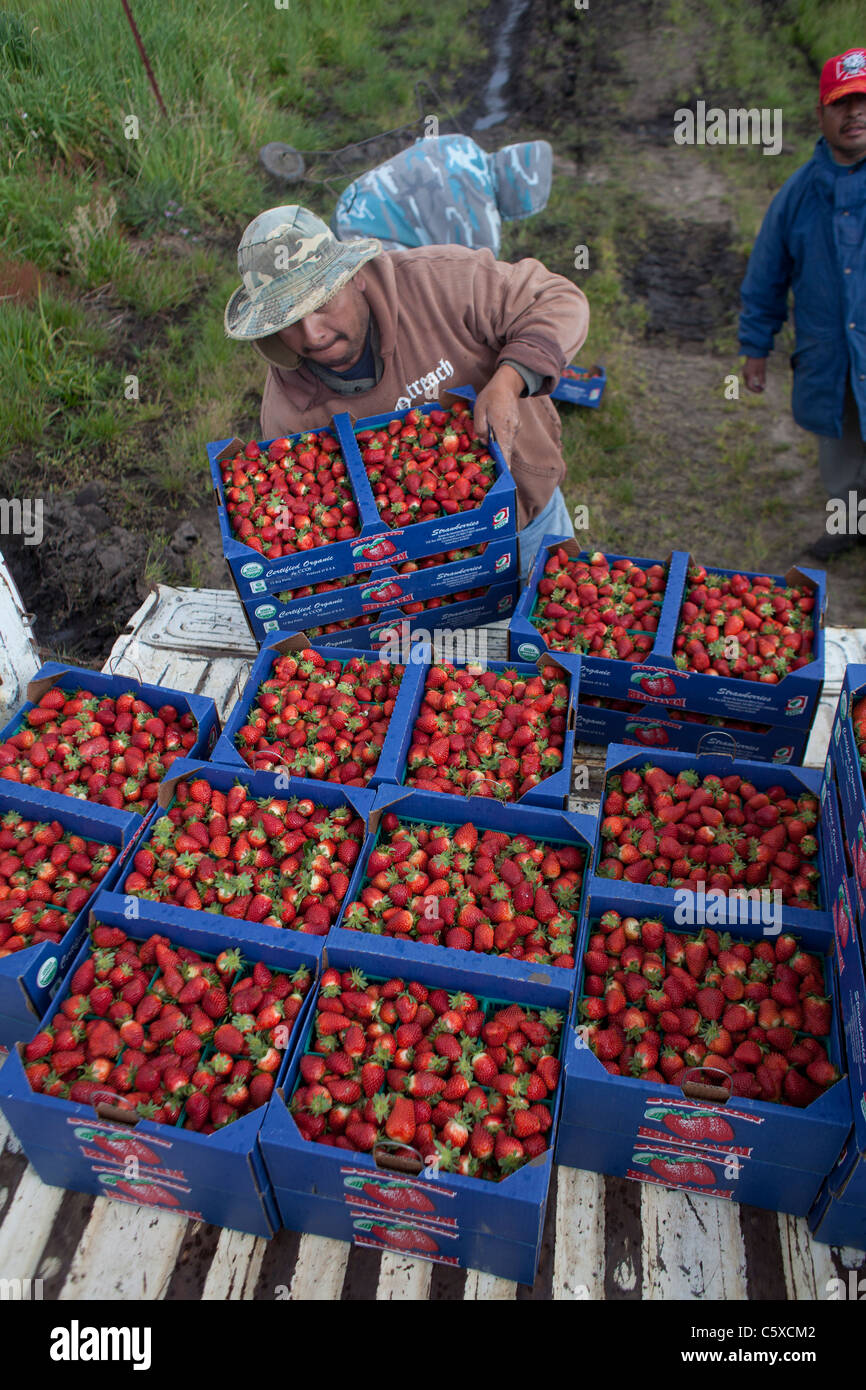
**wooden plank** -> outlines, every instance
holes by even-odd
[[[557,1169],[556,1237],[552,1297],[556,1300],[602,1299],[604,1295],[605,1235],[604,1226],[604,1179],[601,1175],[559,1165]]]
[[[92,1194],[68,1190],[64,1192],[43,1253],[43,1258],[37,1275],[45,1280],[43,1292],[45,1300],[55,1301],[58,1297],[74,1258],[77,1247],[89,1222],[96,1199]]]
[[[846,664],[862,664],[866,659],[866,629],[844,628],[827,628],[825,632],[825,667],[824,690],[825,694],[838,695],[844,676]]]
[[[267,1243],[266,1239],[230,1229],[224,1229],[221,1234],[214,1257],[210,1266],[202,1294],[203,1301],[249,1300],[253,1298]]]
[[[341,1298],[345,1301],[375,1301],[382,1258],[379,1251],[353,1244],[350,1249]]]
[[[829,1246],[811,1240],[806,1220],[785,1214],[778,1214],[778,1222],[784,1275],[788,1299],[811,1300],[826,1299],[828,1281],[836,1276]]]
[[[41,1255],[50,1235],[54,1220],[64,1198],[64,1189],[45,1185],[31,1166],[27,1163],[0,1228],[0,1268],[7,1277],[18,1278],[35,1277]]]
[[[746,1300],[745,1256],[736,1203],[643,1184],[641,1210],[643,1237],[643,1298],[650,1300]]]
[[[516,1282],[471,1269],[466,1272],[464,1291],[464,1301],[510,1301],[515,1299],[517,1287]]]
[[[627,1179],[606,1177],[604,1181],[605,1221],[604,1297],[609,1300],[623,1300],[636,1301],[641,1298],[642,1275],[641,1184]]]
[[[747,1294],[749,1301],[782,1300],[787,1297],[781,1249],[778,1218],[775,1213],[759,1208],[744,1205],[739,1208],[741,1232],[744,1246],[748,1279]]]
[[[0,1154],[0,1219],[2,1219],[4,1228],[19,1187],[28,1168],[28,1163],[23,1153],[14,1151],[10,1143]],[[10,1135],[10,1141],[15,1137]]]
[[[256,1300],[287,1299],[297,1263],[298,1253],[302,1237],[296,1232],[281,1228],[268,1243],[261,1265],[255,1296]]]
[[[121,1300],[159,1299],[165,1296],[186,1228],[186,1218],[104,1198],[95,1200],[89,1223],[79,1244],[59,1297],[63,1301],[100,1299]]]
[[[425,1301],[428,1297],[433,1266],[428,1262],[388,1252],[382,1255],[380,1272],[376,1294],[376,1301]]]
[[[243,690],[252,667],[252,659],[241,659],[225,657],[212,660],[209,664],[202,693],[208,695],[215,701],[221,722],[224,723]]]
[[[201,1300],[209,1270],[222,1234],[221,1228],[205,1222],[192,1220],[187,1223],[185,1235],[177,1256],[166,1295],[166,1300]]]
[[[3,724],[11,719],[26,699],[26,686],[41,664],[32,628],[16,585],[1,553],[0,555],[0,712]]]
[[[301,1239],[296,1267],[291,1283],[290,1298],[297,1301],[338,1301],[341,1295],[351,1246],[348,1242],[306,1234]]]
[[[466,1270],[462,1268],[440,1264],[433,1264],[430,1286],[428,1297],[430,1301],[464,1301],[464,1295],[466,1276]]]
[[[805,766],[822,769],[827,756],[833,722],[835,717],[837,701],[836,697],[830,698],[824,696],[819,702],[803,761]]]

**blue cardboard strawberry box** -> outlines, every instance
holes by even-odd
[[[26,1073],[23,1046],[19,1043],[11,1052],[0,1074],[0,1106],[36,1171],[45,1183],[112,1197],[269,1237],[278,1228],[279,1220],[258,1141],[267,1106],[262,1105],[209,1134],[185,1126],[183,1109],[176,1124],[157,1123],[124,1106],[122,1097],[107,1084],[87,1104],[33,1091]],[[311,939],[301,951],[280,941],[266,944],[245,932],[243,923],[233,923],[230,935],[215,929],[212,918],[204,931],[168,924],[146,904],[134,919],[107,906],[107,897],[99,899],[91,916],[91,924],[121,928],[138,942],[156,933],[166,938],[174,948],[185,947],[207,958],[215,957],[229,945],[240,948],[243,969],[260,960],[273,971],[293,973],[301,967],[309,971],[314,981],[281,1046],[285,1053],[275,1077],[278,1085],[287,1072],[305,1027],[320,958]],[[92,951],[89,938],[82,945],[60,990],[40,1026],[49,1027],[61,1008],[75,970]]]
[[[201,781],[227,795],[238,784],[246,790],[246,802],[278,800],[282,802],[305,801],[314,808],[348,809],[366,823],[376,798],[370,790],[273,774],[246,772],[240,776],[234,768],[182,759],[172,769],[173,775],[161,784],[157,814],[146,824],[135,854],[150,849],[166,815],[175,806],[179,784]],[[128,890],[128,868],[112,885],[112,891],[101,896],[101,905],[126,916],[127,922],[146,907],[167,927],[220,931],[227,934],[242,929],[263,943],[282,942],[299,950],[320,953],[324,934],[314,934],[287,926],[277,927],[241,916],[232,904],[233,897],[249,898],[252,885],[238,885],[236,874],[230,897],[192,909],[166,901],[154,901]],[[346,900],[350,900],[354,885],[359,879],[363,843],[355,864],[347,869]],[[297,856],[287,855],[283,862],[289,865],[285,883],[278,888],[280,893],[291,890],[291,882],[299,868]],[[198,856],[208,859],[208,872],[212,874],[214,862],[201,845]],[[273,906],[278,910],[280,900],[274,895]],[[253,858],[257,851],[250,844]]]
[[[468,662],[459,658],[446,663],[462,673],[467,670],[482,677],[489,671],[501,676],[512,674],[519,680],[525,681],[538,676],[545,667],[552,665],[557,673],[555,679],[569,688],[563,712],[565,727],[559,765],[539,782],[509,804],[541,806],[553,809],[563,809],[571,792],[571,780],[575,738],[574,724],[579,696],[580,671],[563,665],[555,656],[541,657],[536,664],[481,660]],[[441,662],[433,662],[429,655],[419,651],[418,656],[427,657],[418,665],[419,679],[411,686],[410,703],[400,720],[393,721],[400,738],[394,765],[386,780],[413,787],[407,780],[409,775],[408,758],[413,745],[415,725],[421,710],[430,671],[434,665],[441,666]],[[490,697],[500,703],[505,697],[502,690],[494,688]],[[443,771],[451,765],[452,757],[450,750]],[[453,795],[461,795],[459,788],[455,786]],[[543,721],[541,727],[543,733],[547,722]]]
[[[403,971],[422,964],[450,966],[498,983],[502,986],[530,981],[556,985],[562,976],[570,988],[574,978],[573,950],[586,883],[586,864],[592,824],[591,817],[560,810],[521,806],[517,825],[514,808],[487,798],[461,798],[385,784],[378,789],[374,811],[368,822],[369,833],[346,906],[332,932],[331,942],[346,950],[374,948]],[[523,959],[527,925],[521,922],[519,931],[504,927],[504,939],[490,951],[437,944],[427,933],[426,922],[441,922],[440,932],[447,934],[446,917],[460,924],[453,914],[457,896],[424,896],[424,909],[416,914],[416,939],[377,930],[381,924],[374,920],[368,929],[352,907],[370,889],[371,857],[383,841],[382,818],[392,811],[402,822],[426,828],[443,827],[453,841],[460,827],[470,827],[480,839],[487,830],[513,836],[518,833],[555,856],[560,847],[571,856],[576,849],[584,864],[579,869],[564,869],[560,862],[557,876],[568,888],[561,910],[559,896],[551,899],[556,910],[552,920],[561,936],[550,935],[548,959]],[[537,908],[547,916],[550,905]]]
[[[216,499],[224,553],[240,595],[245,602],[261,595],[263,583],[268,594],[315,583],[470,546],[512,538],[516,535],[516,493],[513,480],[495,441],[488,447],[495,467],[495,480],[477,507],[451,515],[445,515],[397,528],[384,523],[375,502],[355,436],[355,430],[386,428],[391,421],[404,421],[412,408],[353,422],[349,414],[338,414],[329,425],[307,433],[336,435],[357,511],[355,536],[270,559],[239,539],[230,522],[222,466],[244,452],[244,443],[239,439],[221,440],[208,445],[208,457]],[[450,393],[456,397],[475,398],[470,387]],[[441,409],[435,401],[424,404],[427,411]],[[257,447],[265,454],[272,441],[265,441]],[[293,446],[303,435],[286,437]]]
[[[41,823],[59,822],[64,831],[102,845],[110,845],[117,851],[116,856],[100,883],[96,884],[87,902],[75,913],[59,943],[45,940],[5,954],[0,961],[0,1044],[7,1047],[32,1033],[34,1025],[50,1002],[80,944],[89,908],[98,890],[113,886],[123,871],[124,855],[145,822],[137,814],[119,812],[107,807],[2,780],[0,784],[0,813],[3,817],[18,816]]]
[[[304,650],[309,646],[303,633],[267,639],[251,669],[244,689],[229,714],[224,729],[211,754],[211,762],[234,768],[249,770],[250,765],[239,751],[238,733],[246,724],[262,684],[271,678],[275,662],[282,656]],[[371,771],[367,787],[372,790],[382,783],[397,781],[402,760],[401,753],[407,723],[415,704],[416,687],[423,681],[424,667],[416,660],[405,667],[379,758]],[[354,657],[369,662],[376,659],[376,653],[343,648],[335,649],[317,644],[315,649],[326,661],[337,660],[345,664]],[[269,759],[269,771],[278,771],[282,765],[279,756]]]
[[[674,904],[677,895],[699,891],[680,887],[655,885],[645,880],[632,882],[627,876],[630,865],[624,864],[622,878],[615,875],[619,851],[605,849],[607,821],[603,812],[612,776],[655,766],[674,779],[683,772],[701,779],[738,776],[752,785],[758,794],[766,793],[768,788],[781,787],[793,800],[800,796],[814,797],[818,807],[822,774],[814,769],[736,760],[717,754],[690,754],[671,752],[655,752],[649,761],[645,752],[614,744],[608,748],[602,797],[602,811],[597,820],[596,846],[592,866],[591,893],[616,890],[622,902],[651,908]],[[783,903],[781,891],[772,900],[778,907],[784,930],[798,930],[816,926],[826,931],[832,927],[831,910],[834,885],[825,853],[823,816],[820,810],[813,832],[817,845],[817,855],[807,861],[817,872],[816,888],[817,906],[811,907]],[[767,876],[755,889],[760,894],[762,887],[771,892]],[[713,865],[708,860],[707,880]],[[646,860],[647,856],[638,851],[638,857]],[[672,869],[674,860],[666,859]]]
[[[572,1031],[565,1054],[565,1087],[556,1161],[622,1176],[636,1176],[639,1163],[644,1163],[652,1181],[668,1178],[675,1185],[720,1189],[710,1193],[804,1215],[845,1141],[851,1121],[851,1105],[841,1038],[845,996],[839,982],[836,942],[831,931],[818,925],[796,931],[796,949],[822,957],[824,982],[831,1009],[830,1033],[820,1040],[839,1078],[802,1107],[732,1093],[730,1078],[714,1064],[709,1032],[704,1059],[684,1071],[682,1085],[609,1072],[593,1049],[604,1032],[593,1037],[592,1016],[599,1011],[586,991],[586,950],[605,913],[616,912],[661,923],[665,932],[681,938],[684,946],[708,928],[671,905],[660,909],[623,901],[612,884],[607,892],[591,893],[582,935],[578,982],[572,1014]],[[714,931],[729,933],[732,945],[741,942],[753,949],[761,941],[772,947],[780,933],[775,925],[753,920],[744,903],[732,920],[714,925]],[[676,1158],[705,1165],[700,1174],[683,1167],[681,1184],[674,1179],[673,1165],[664,1173],[652,1159],[638,1156],[667,1146],[684,1150]],[[726,1164],[732,1184],[723,1182]]]
[[[811,727],[823,687],[825,660],[826,581],[824,572],[794,567],[783,576],[768,576],[777,587],[796,586],[813,594],[814,640],[810,662],[774,681],[722,676],[694,670],[681,670],[675,658],[677,634],[693,559],[687,552],[675,551],[666,560],[667,582],[651,649],[642,657],[639,651],[633,660],[620,660],[582,653],[583,694],[602,696],[746,721],[807,730]],[[544,537],[527,584],[510,625],[510,654],[525,660],[533,659],[549,645],[534,621],[539,601],[539,588],[549,560],[561,549],[570,559],[589,558],[573,538]],[[738,573],[754,580],[758,575],[711,566],[709,572],[726,580]],[[642,567],[658,563],[636,558],[633,563]],[[633,558],[607,555],[609,561]],[[628,632],[637,647],[636,634]],[[567,661],[569,652],[559,653]]]
[[[305,1139],[289,1108],[297,1088],[303,1083],[302,1058],[314,1051],[316,1032],[312,1021],[306,1025],[304,1047],[295,1054],[285,1082],[269,1107],[261,1137],[265,1162],[284,1220],[295,1228],[325,1232],[323,1222],[332,1221],[330,1232],[349,1240],[359,1207],[371,1206],[381,1220],[397,1217],[420,1224],[434,1234],[441,1252],[452,1253],[461,1265],[469,1258],[477,1268],[489,1268],[484,1249],[474,1239],[470,1253],[459,1241],[449,1250],[449,1233],[471,1234],[491,1240],[530,1248],[532,1269],[521,1271],[531,1284],[538,1261],[553,1156],[549,1147],[497,1181],[450,1171],[444,1164],[413,1149],[410,1142],[375,1142],[371,1152]],[[487,1015],[513,1001],[524,1008],[566,1010],[571,995],[567,984],[491,980],[484,986],[478,975],[444,962],[433,966],[420,962],[399,972],[402,980],[419,982],[430,991],[470,992]],[[351,948],[329,943],[322,961],[323,971],[360,971],[366,984],[393,979],[396,962],[373,943],[360,942]],[[547,1136],[551,1144],[558,1119],[560,1085],[549,1099],[552,1123]],[[315,1020],[320,1000],[313,1000],[311,1020]]]

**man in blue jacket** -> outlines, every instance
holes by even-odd
[[[847,509],[851,492],[866,500],[866,161],[866,49],[854,49],[825,63],[819,87],[818,119],[822,134],[811,159],[786,182],[769,207],[753,249],[743,284],[739,336],[746,389],[760,394],[765,388],[766,358],[788,313],[788,290],[793,288],[796,341],[791,363],[794,372],[792,406],[796,423],[818,436],[819,472],[829,498],[840,499]],[[829,518],[839,510],[828,505],[828,527],[808,552],[823,562],[865,540],[853,527],[845,534],[831,534]]]

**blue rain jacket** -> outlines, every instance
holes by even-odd
[[[755,243],[741,291],[742,307],[739,324],[740,351],[750,357],[766,357],[772,349],[774,337],[787,318],[789,288],[794,297],[795,350],[790,360],[794,372],[792,400],[793,417],[802,428],[822,435],[840,437],[848,371],[859,410],[861,432],[866,440],[866,159],[851,167],[836,164],[822,136],[811,159],[788,179],[771,203]]]

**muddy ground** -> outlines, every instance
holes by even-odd
[[[671,138],[671,115],[686,88],[702,92],[698,55],[660,22],[652,0],[608,0],[584,13],[550,0],[495,0],[484,22],[492,42],[510,4],[519,11],[504,102],[508,119],[477,136],[491,150],[518,138],[549,138],[555,147],[557,170],[575,180],[575,241],[579,240],[580,189],[629,184],[635,219],[622,222],[616,254],[626,294],[644,309],[644,327],[632,350],[632,364],[646,388],[634,407],[641,412],[641,427],[672,460],[670,479],[634,519],[632,553],[652,554],[663,540],[686,545],[700,538],[717,564],[741,565],[742,524],[711,499],[730,484],[720,471],[716,447],[728,408],[716,384],[732,369],[731,343],[745,258],[739,249],[723,167],[678,157]],[[109,475],[52,495],[46,506],[44,543],[30,548],[5,537],[3,548],[45,649],[99,664],[157,574],[170,582],[229,588],[214,511],[203,492],[181,504],[152,498],[141,524],[122,520],[124,479]],[[790,376],[784,354],[775,353],[761,413],[749,415],[766,495],[778,498],[778,519],[762,533],[761,566],[783,572],[795,558],[808,563],[804,547],[822,531],[824,498],[817,481],[814,442],[795,427],[789,409]],[[864,623],[864,548],[833,563],[829,582],[831,622],[856,625]],[[112,360],[125,370],[161,325],[143,323],[128,313],[114,316]],[[486,109],[481,69],[464,86],[472,96],[456,114],[459,127],[470,133]],[[226,422],[225,433],[256,433],[256,401],[249,399],[247,418]],[[542,254],[552,268],[573,274],[558,242]],[[4,292],[35,293],[32,277],[22,271],[20,285],[5,285]],[[687,487],[678,481],[679,460],[688,460]],[[159,532],[169,539],[154,552],[153,537]],[[572,470],[568,487],[579,490],[580,476]],[[634,187],[634,156],[640,161],[640,178]],[[15,463],[26,477],[26,454]]]

